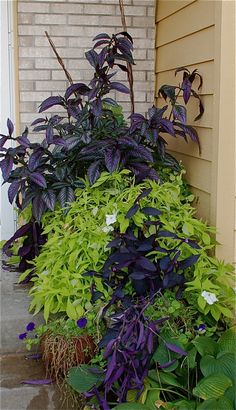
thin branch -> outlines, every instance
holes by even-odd
[[[54,44],[47,31],[45,31],[45,34],[56,56],[58,61],[62,68],[66,76],[66,77],[71,85],[73,84],[73,81],[71,76],[67,70],[62,59],[58,53]]]
[[[133,115],[134,111],[134,99],[133,80],[133,70],[132,65],[131,63],[127,63],[127,70],[128,68],[127,76],[130,88],[130,92],[131,108],[131,112]],[[124,31],[127,32],[127,27],[125,15],[124,5],[123,0],[119,0],[119,3],[121,15],[121,20],[123,28]]]

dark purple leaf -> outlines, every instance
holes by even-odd
[[[34,172],[30,174],[29,175],[29,179],[30,177],[31,181],[35,183],[39,186],[43,188],[46,188],[47,186],[46,180],[45,180],[44,176],[39,173],[35,172]]]
[[[18,254],[20,257],[24,257],[25,256],[32,250],[33,245],[31,244],[27,245],[23,245],[18,251]]]
[[[32,223],[27,223],[19,228],[11,238],[4,244],[3,248],[3,252],[9,255],[8,250],[10,246],[13,242],[19,238],[27,235],[28,233],[32,228]]]
[[[39,166],[41,158],[43,154],[43,149],[39,149],[34,152],[33,152],[29,158],[28,165],[29,170],[32,172]]]
[[[142,212],[147,215],[153,216],[157,216],[161,215],[162,212],[156,209],[157,208],[149,207],[145,207],[141,209]]]
[[[134,204],[128,211],[125,217],[128,219],[135,215],[138,210],[139,210],[139,206],[138,204]]]
[[[106,33],[101,33],[97,35],[93,38],[93,42],[94,41],[101,39],[109,39],[110,41],[111,37]]]
[[[128,276],[131,278],[135,280],[140,280],[145,279],[146,275],[143,272],[139,271],[135,271],[133,272]]]
[[[176,86],[164,85],[159,89],[158,94],[158,95],[163,97],[166,101],[167,97],[171,100],[175,100],[175,91],[177,87]]]
[[[0,167],[1,165],[2,174],[4,181],[8,181],[7,180],[9,177],[13,167],[13,158],[8,155],[6,155],[5,159],[2,160],[1,163]]]
[[[181,355],[182,356],[187,356],[188,353],[178,346],[174,344],[168,343],[166,343],[166,346],[169,350]]]
[[[46,385],[54,383],[52,379],[33,379],[31,380],[25,380],[21,382],[22,384],[37,385]]]
[[[128,38],[131,43],[133,43],[133,39],[131,35],[126,31],[121,31],[123,32],[119,32],[117,35],[121,34],[122,35]]]
[[[186,122],[186,118],[187,114],[186,109],[184,106],[178,105],[176,104],[173,109],[173,114],[175,119],[179,120],[180,122],[185,124]]]
[[[162,128],[168,133],[173,136],[175,136],[175,132],[173,123],[169,120],[162,118],[160,122],[161,122]]]
[[[60,96],[51,96],[42,102],[40,106],[39,112],[42,112],[56,105],[60,105],[62,106],[64,105],[64,101],[62,97]]]
[[[10,137],[12,135],[14,130],[14,126],[11,120],[8,118],[7,121],[7,126],[9,134]]]
[[[123,93],[130,94],[130,92],[129,88],[122,84],[118,82],[111,82],[110,85],[110,89],[112,90],[116,90]]]
[[[109,44],[109,41],[107,40],[100,40],[96,42],[93,47],[94,49],[101,46],[101,45],[108,44]]]
[[[58,199],[62,208],[65,208],[67,205],[68,204],[74,201],[75,197],[73,189],[71,187],[67,187],[67,186],[61,189],[58,195]]]
[[[100,171],[99,169],[100,165],[100,161],[96,161],[90,165],[87,172],[88,174],[89,181],[92,186],[100,176]]]
[[[136,264],[137,264],[143,268],[144,269],[150,271],[155,272],[157,269],[153,262],[150,261],[150,260],[143,256],[141,256],[136,259]]]
[[[0,148],[2,148],[7,140],[8,140],[8,137],[6,136],[2,136],[2,138],[0,140]]]
[[[143,198],[148,196],[152,190],[152,188],[146,188],[148,189],[144,189],[142,192],[137,198],[135,202],[137,202],[141,200]]]
[[[64,98],[67,100],[72,94],[79,94],[84,95],[90,91],[90,89],[86,84],[82,83],[77,83],[73,84],[67,88]]]
[[[33,214],[38,223],[39,221],[40,223],[42,215],[45,210],[45,204],[40,195],[39,195],[35,197],[32,202],[32,208]]]
[[[35,120],[31,123],[31,126],[37,125],[38,124],[44,122],[44,123],[47,122],[47,119],[43,118],[39,118]]]
[[[151,153],[148,149],[141,145],[140,144],[137,148],[133,148],[131,152],[129,153],[133,156],[132,157],[138,158],[145,161],[152,162],[153,162],[153,157]]]
[[[159,231],[158,233],[158,237],[168,237],[172,238],[177,239],[177,235],[171,232],[167,231]]]
[[[96,68],[98,64],[98,55],[95,50],[89,50],[89,51],[85,53],[86,58],[90,64],[90,65],[96,69]]]
[[[108,364],[107,370],[104,382],[108,381],[111,375],[115,369],[116,367],[116,351],[114,351],[112,355],[112,357]]]
[[[104,98],[102,101],[103,103],[116,107],[118,106],[118,104],[114,99],[110,98],[106,97],[108,98]]]
[[[181,270],[187,269],[188,267],[192,266],[196,263],[200,256],[201,255],[193,255],[189,257],[184,260],[180,261],[178,264],[178,268]]]
[[[183,93],[183,97],[185,104],[187,104],[189,100],[191,93],[191,86],[192,86],[191,82],[187,76],[183,81],[182,85]]]
[[[56,196],[53,190],[49,190],[42,193],[42,199],[49,209],[53,211],[55,207],[56,200]]]
[[[93,114],[97,117],[100,117],[102,114],[102,102],[100,98],[98,98],[94,100],[91,104]]]
[[[12,204],[14,199],[17,194],[20,187],[20,181],[13,181],[10,185],[8,189],[8,198],[10,203]]]
[[[46,139],[49,145],[50,144],[53,142],[54,131],[52,126],[50,125],[49,125],[46,130]]]
[[[161,365],[159,365],[159,368],[164,369],[169,367],[177,361],[178,360],[174,359]]]
[[[118,169],[119,164],[121,155],[119,149],[114,149],[110,148],[105,151],[105,164],[109,172],[111,173]]]
[[[26,148],[29,148],[30,144],[30,142],[28,138],[26,137],[28,136],[22,136],[24,135],[17,137],[17,142],[21,145]]]

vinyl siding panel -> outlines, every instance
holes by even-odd
[[[175,69],[184,65],[191,71],[196,68],[203,78],[203,85],[199,93],[203,102],[205,110],[203,117],[198,121],[194,122],[194,118],[198,113],[198,102],[192,96],[187,108],[187,123],[194,126],[198,132],[201,144],[201,155],[199,155],[198,147],[191,141],[187,143],[179,137],[175,138],[167,135],[168,149],[171,154],[183,162],[187,172],[186,176],[196,197],[197,215],[215,225],[220,233],[216,238],[223,244],[216,253],[221,258],[230,261],[236,261],[236,223],[233,214],[234,207],[236,212],[235,186],[234,175],[234,165],[232,150],[234,150],[234,116],[231,109],[234,91],[233,82],[234,64],[232,58],[235,52],[232,39],[234,35],[234,2],[200,0],[188,1],[156,0],[156,37],[155,41],[156,53],[155,71],[156,79],[155,99],[157,107],[165,105],[165,101],[158,97],[158,90],[162,84],[178,85],[182,78],[181,72],[175,78]],[[228,220],[226,225],[224,212],[227,213]],[[229,177],[233,175],[231,180],[226,178],[226,169]],[[222,197],[226,200],[224,210]],[[224,131],[225,124],[227,124],[228,132]],[[196,80],[195,89],[199,86]],[[229,87],[229,78],[232,83]],[[230,102],[226,103],[227,96]],[[182,96],[179,100],[181,104]]]

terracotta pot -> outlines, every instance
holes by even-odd
[[[96,346],[92,337],[93,336],[86,335],[75,337],[67,338],[62,335],[55,335],[49,331],[45,333],[40,342],[40,347],[42,354],[42,359],[46,367],[47,374],[55,378],[61,377],[65,377],[68,371],[71,367],[76,366],[80,364],[85,364],[89,363],[92,358],[95,354],[96,350]]]

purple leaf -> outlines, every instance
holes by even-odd
[[[45,209],[45,204],[40,195],[39,195],[35,197],[32,202],[32,208],[33,214],[35,218],[39,223],[41,220],[42,215]]]
[[[30,244],[28,245],[23,245],[18,251],[18,256],[23,257],[27,255],[32,249],[32,246],[34,245]]]
[[[93,38],[93,42],[94,41],[101,39],[109,39],[110,41],[111,37],[106,33],[101,33],[97,35]]]
[[[67,88],[64,98],[67,100],[72,94],[80,93],[78,94],[84,95],[90,91],[90,89],[86,84],[82,83],[75,83],[77,84],[73,84]]]
[[[21,382],[22,384],[37,385],[46,385],[54,383],[52,379],[33,379],[31,380],[25,380]]]
[[[2,136],[2,138],[0,140],[0,148],[2,148],[7,140],[8,140],[8,137],[6,136]]]
[[[137,148],[133,148],[131,152],[132,157],[139,158],[142,160],[150,162],[153,162],[153,158],[151,153],[148,149],[141,145],[140,144]]]
[[[2,175],[5,182],[9,177],[13,167],[13,158],[8,155],[6,155],[5,160],[4,158],[1,162],[1,165]]]
[[[105,164],[109,172],[111,173],[118,169],[118,167],[120,160],[121,153],[120,153],[119,149],[114,149],[110,148],[105,151]]]
[[[73,189],[71,187],[67,187],[67,186],[61,189],[58,195],[58,199],[62,208],[65,208],[67,205],[68,204],[74,201],[75,197]]]
[[[24,147],[27,148],[30,146],[30,142],[28,138],[27,137],[22,135],[22,136],[17,137],[17,142]]]
[[[166,343],[166,346],[169,350],[181,355],[182,356],[187,356],[188,353],[178,346],[174,344],[168,343]]]
[[[90,165],[87,172],[88,174],[89,181],[92,186],[100,176],[100,171],[99,169],[100,165],[100,161],[96,161]]]
[[[10,185],[8,189],[8,198],[10,203],[12,204],[14,199],[18,192],[20,185],[20,181],[13,181]]]
[[[37,125],[38,124],[44,122],[44,123],[47,122],[47,119],[43,118],[39,118],[35,120],[31,123],[31,126]]]
[[[161,365],[159,365],[159,368],[164,369],[169,367],[177,361],[178,360],[174,359]]]
[[[176,104],[173,109],[173,114],[175,119],[179,120],[180,122],[185,124],[186,122],[186,118],[187,114],[186,109],[184,106],[178,105]]]
[[[46,130],[46,139],[49,145],[50,144],[53,142],[53,138],[54,134],[53,127],[50,125],[49,125]]]
[[[135,202],[137,202],[141,200],[143,198],[148,196],[152,190],[152,188],[146,188],[148,189],[144,189],[142,192],[137,198]]]
[[[192,256],[191,256],[182,261],[179,262],[178,267],[178,268],[182,270],[186,269],[191,266],[195,264],[196,263],[200,256],[201,255],[194,255]]]
[[[123,93],[130,94],[130,92],[129,88],[122,84],[118,82],[111,82],[110,85],[110,89],[112,90],[116,90]]]
[[[187,104],[189,100],[191,93],[191,84],[192,86],[191,82],[187,76],[183,81],[182,84],[183,93],[183,97],[185,104]]]
[[[139,209],[139,205],[138,204],[134,204],[128,211],[125,217],[127,219],[131,218],[132,216],[136,214],[136,213]]]
[[[114,370],[115,370],[116,366],[116,351],[114,351],[111,359],[108,364],[106,375],[104,380],[106,383],[109,379]]]
[[[28,165],[29,170],[32,172],[39,166],[41,158],[43,154],[43,150],[41,148],[33,152],[29,158]]]
[[[147,215],[153,216],[157,216],[161,215],[162,212],[156,209],[157,208],[149,207],[145,207],[141,209],[142,212]]]
[[[7,126],[9,134],[9,136],[11,136],[14,130],[14,126],[11,120],[8,118],[7,121]]]
[[[173,123],[169,120],[162,118],[160,122],[161,122],[162,128],[168,133],[173,136],[175,136],[175,132],[174,128]]]
[[[56,196],[53,190],[49,190],[42,193],[42,199],[48,208],[52,211],[54,210],[56,201]]]
[[[136,264],[137,264],[143,268],[143,269],[154,272],[158,269],[156,267],[150,260],[143,256],[141,256],[136,259]]]
[[[44,100],[40,106],[39,112],[42,112],[56,105],[60,105],[62,106],[64,105],[64,101],[62,97],[60,96],[52,96]]]
[[[30,177],[31,181],[35,183],[39,186],[43,188],[46,188],[47,186],[46,180],[45,180],[44,176],[39,173],[35,172],[34,172],[30,174],[29,175],[29,179]]]
[[[107,40],[100,40],[96,42],[93,47],[94,49],[101,46],[101,45],[105,44],[109,44],[109,41]]]
[[[96,68],[98,64],[98,55],[95,50],[89,50],[89,51],[85,53],[86,58],[90,64],[90,65],[96,69]]]

